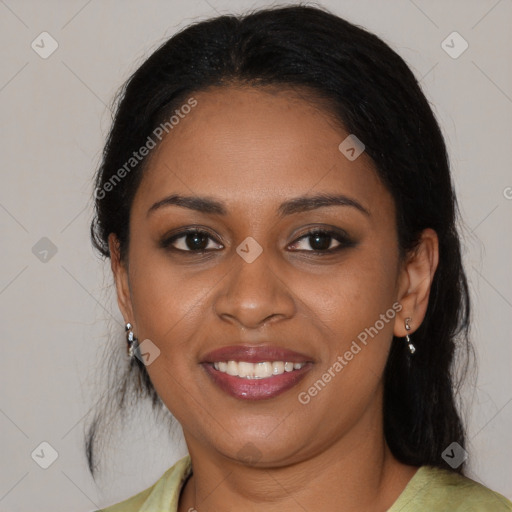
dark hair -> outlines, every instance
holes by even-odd
[[[214,86],[247,85],[255,87],[271,86],[301,90],[306,98],[322,98],[345,129],[364,142],[366,154],[373,160],[378,175],[392,195],[396,208],[396,221],[401,257],[415,248],[422,230],[432,227],[438,234],[440,260],[433,280],[426,317],[411,339],[418,350],[413,358],[407,356],[407,347],[401,339],[393,343],[384,373],[384,433],[389,446],[396,459],[411,465],[430,465],[452,469],[442,458],[442,453],[453,441],[465,446],[465,434],[456,403],[458,384],[454,360],[456,345],[460,343],[463,355],[470,353],[469,333],[470,305],[467,281],[462,264],[460,243],[456,223],[459,213],[451,179],[445,142],[435,117],[414,75],[402,58],[377,36],[320,8],[301,5],[260,10],[241,16],[225,15],[193,24],[172,37],[153,53],[128,80],[121,92],[114,120],[95,181],[95,217],[91,225],[92,243],[103,256],[109,257],[108,236],[114,232],[119,239],[122,259],[127,255],[130,208],[147,160],[143,159],[112,186],[105,187],[132,156],[133,151],[143,146],[159,124],[194,93]],[[144,365],[133,357],[125,375],[115,389],[116,405],[124,405],[131,385],[137,394],[150,397],[156,407],[160,402]],[[94,447],[96,430],[103,416],[98,411],[87,433],[87,453],[90,471],[94,474],[95,462]],[[462,464],[453,471],[464,472]]]

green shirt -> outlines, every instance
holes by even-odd
[[[450,471],[429,466],[421,466],[412,478],[388,512],[512,512],[512,502],[501,495],[466,477]],[[183,484],[192,471],[190,456],[187,455],[166,471],[163,475],[153,486],[122,502],[97,512],[177,512],[179,497]]]

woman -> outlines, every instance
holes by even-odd
[[[181,424],[189,453],[148,489],[105,511],[141,512],[234,510],[413,511],[512,510],[512,502],[464,476],[464,429],[455,404],[451,368],[457,342],[466,351],[470,307],[456,224],[457,208],[444,141],[430,107],[406,63],[379,38],[319,8],[296,6],[259,11],[243,17],[224,16],[192,25],[170,39],[133,74],[123,93],[95,183],[96,217],[92,225],[93,242],[102,255],[110,258],[121,312],[126,322],[129,374],[156,405],[163,403]],[[94,468],[94,427],[88,441],[89,465]]]

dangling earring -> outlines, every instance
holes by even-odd
[[[134,334],[132,330],[132,326],[130,323],[126,323],[125,327],[128,348],[127,353],[130,358],[133,358],[135,354],[135,343],[138,341]]]
[[[408,344],[409,350],[411,354],[414,354],[416,350],[415,346],[411,342],[409,334],[406,334],[405,339],[406,343]],[[409,323],[412,319],[409,317],[405,319],[405,327],[408,332],[409,330],[410,332],[411,328]]]

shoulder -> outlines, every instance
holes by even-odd
[[[467,477],[448,470],[429,466],[422,466],[417,471],[395,503],[387,512],[420,512],[424,511],[449,512],[512,512],[512,502],[500,494]]]
[[[156,482],[154,485],[131,497],[121,502],[99,510],[94,512],[138,512],[151,493],[154,489]]]
[[[185,479],[189,476],[191,469],[191,463],[189,454],[178,461],[161,476],[159,480],[150,487],[127,499],[122,502],[115,504],[95,512],[150,512],[158,510],[158,512],[173,512],[177,508],[177,504],[182,485]],[[174,504],[176,508],[172,508]]]

